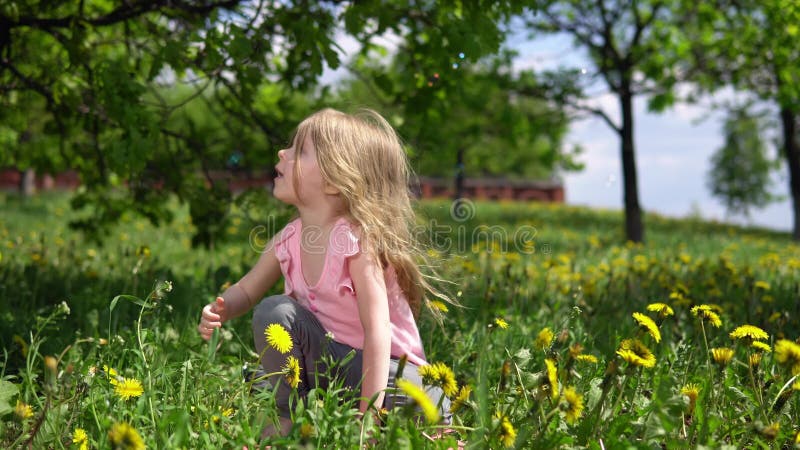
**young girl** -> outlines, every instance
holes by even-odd
[[[387,387],[393,387],[400,357],[408,358],[401,377],[423,387],[417,368],[427,363],[415,319],[427,284],[415,262],[416,250],[411,230],[415,222],[408,189],[409,171],[407,159],[394,129],[379,115],[371,110],[352,115],[326,108],[310,116],[299,125],[290,148],[278,152],[277,176],[274,182],[274,197],[297,208],[299,217],[274,236],[256,264],[246,275],[202,311],[199,332],[207,341],[215,328],[255,307],[252,324],[256,350],[261,357],[262,368],[268,374],[280,373],[288,358],[266,343],[265,332],[271,324],[280,324],[288,330],[293,342],[289,353],[300,365],[299,394],[304,395],[319,382],[322,388],[328,387],[320,357],[327,354],[339,361],[354,350],[355,356],[339,374],[350,388],[361,390],[360,411],[366,413],[370,405],[389,409],[404,402],[404,396],[386,393]],[[281,418],[282,434],[291,428],[289,405],[290,388],[283,376],[274,376],[271,381],[279,384],[276,398]],[[259,300],[282,275],[284,279],[284,294]],[[440,388],[426,387],[428,394],[436,402],[442,397]],[[444,400],[441,413],[447,423],[449,404]]]

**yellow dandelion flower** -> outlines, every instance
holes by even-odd
[[[437,363],[441,365],[439,369],[441,383],[440,386],[444,392],[449,398],[453,398],[458,392],[458,387],[457,382],[455,378],[454,372],[447,366],[442,363]]]
[[[690,383],[681,388],[681,394],[687,396],[691,402],[695,402],[699,395],[699,385],[692,383]]]
[[[769,335],[762,329],[758,327],[751,325],[743,325],[738,327],[728,335],[733,339],[756,340],[765,340],[769,339]]]
[[[650,317],[642,313],[634,312],[632,316],[639,326],[641,328],[649,334],[656,342],[656,343],[660,342],[661,338],[660,332],[657,325],[655,323]]]
[[[573,387],[568,387],[564,389],[563,396],[565,402],[564,406],[566,419],[569,424],[574,424],[580,417],[584,407],[583,400],[583,396],[576,391]]]
[[[619,348],[616,353],[624,360],[630,364],[647,368],[651,368],[655,366],[656,358],[645,345],[638,340],[627,339],[622,341]]]
[[[435,362],[437,363],[424,365],[418,368],[418,372],[426,385],[432,385],[441,387],[444,392],[449,398],[453,398],[458,392],[458,388],[454,373],[447,365],[441,362]]]
[[[780,430],[780,422],[774,422],[761,430],[760,430],[762,434],[766,439],[770,440],[774,440],[777,436]]]
[[[429,385],[434,385],[438,382],[439,378],[439,374],[437,366],[430,364],[426,364],[418,367],[418,373],[421,377],[424,384]]]
[[[143,388],[141,383],[136,379],[121,378],[123,379],[115,385],[115,394],[124,400],[127,400],[141,396],[143,392]]]
[[[505,320],[502,318],[495,318],[494,322],[499,328],[503,329],[507,329],[509,326],[509,325],[506,320]]]
[[[109,382],[112,386],[116,386],[122,379],[116,370],[104,364],[103,370],[106,374],[109,380]]]
[[[300,427],[300,437],[303,439],[308,439],[314,436],[315,432],[315,428],[312,424],[305,422],[307,423],[303,423]]]
[[[751,347],[755,349],[765,353],[769,353],[773,351],[769,344],[766,343],[761,341],[754,341],[751,343]]]
[[[683,387],[680,392],[684,395],[689,398],[689,414],[693,413],[694,409],[695,409],[696,401],[699,395],[699,385],[691,383]]]
[[[451,403],[450,409],[450,413],[455,413],[464,407],[470,396],[472,389],[469,385],[463,385],[456,396]]]
[[[544,350],[549,348],[554,338],[554,334],[550,328],[544,327],[538,334],[536,339],[533,344],[534,348],[540,350]]]
[[[290,334],[281,324],[273,323],[268,326],[265,330],[265,334],[266,342],[274,349],[283,354],[289,353],[293,347],[293,342]]]
[[[282,372],[287,383],[291,388],[296,389],[300,382],[300,372],[301,370],[298,359],[293,356],[289,356],[287,359],[286,364],[283,368]]]
[[[79,450],[88,450],[88,436],[85,430],[81,428],[76,428],[73,433],[72,443],[78,446]]]
[[[398,379],[396,382],[397,387],[400,389],[418,405],[425,416],[427,421],[432,424],[438,422],[440,418],[439,410],[438,409],[422,388],[407,380],[403,379]]]
[[[749,354],[749,364],[751,367],[755,367],[759,365],[762,359],[762,354],[760,353]]]
[[[503,416],[500,422],[499,433],[499,437],[502,444],[507,448],[513,447],[517,436],[517,432],[511,423],[507,416]]]
[[[432,300],[428,302],[430,306],[439,311],[445,313],[449,312],[449,310],[447,306],[444,302],[437,300]]]
[[[711,351],[714,362],[724,367],[730,362],[734,354],[734,349],[726,348],[712,348]]]
[[[770,289],[770,284],[767,282],[759,280],[755,282],[754,287],[757,289],[761,289],[765,291],[769,291]]]
[[[112,450],[143,450],[146,448],[141,437],[135,429],[135,428],[128,424],[129,423],[115,423],[109,431],[108,435]]]
[[[591,363],[595,364],[598,363],[598,359],[596,356],[589,354],[581,354],[576,356],[576,360],[578,361]]]
[[[559,394],[558,384],[557,369],[555,361],[549,358],[545,359],[546,368],[546,372],[550,393],[550,397],[554,400],[558,398]]]
[[[795,437],[795,444],[800,444],[800,431],[798,431]]]
[[[28,345],[26,341],[20,336],[18,335],[14,335],[12,339],[14,343],[15,343],[19,346],[22,356],[26,358],[27,357],[28,349]]]
[[[664,318],[666,317],[673,316],[674,312],[672,308],[668,305],[664,303],[653,303],[648,305],[646,309],[649,311],[658,313],[660,317]]]
[[[792,341],[784,339],[780,339],[775,344],[775,358],[778,363],[785,366],[790,367],[792,375],[796,375],[800,374],[800,345]]]
[[[703,304],[692,307],[690,311],[693,316],[698,317],[710,323],[714,327],[719,328],[722,323],[720,318],[718,314],[714,310],[712,305]]]
[[[23,421],[33,416],[34,415],[33,410],[31,406],[25,403],[18,400],[14,409],[14,413],[17,418],[21,421]]]

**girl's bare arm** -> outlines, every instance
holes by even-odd
[[[380,265],[370,256],[361,252],[350,260],[350,274],[353,281],[356,294],[360,320],[365,334],[363,346],[363,364],[362,369],[363,379],[361,392],[362,398],[359,409],[364,413],[368,409],[370,398],[376,397],[374,405],[379,407],[383,404],[384,392],[388,384],[391,343],[391,329],[388,300],[383,271]]]

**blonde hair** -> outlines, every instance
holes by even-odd
[[[427,258],[414,237],[415,214],[412,208],[409,181],[412,174],[402,143],[392,126],[374,110],[364,109],[355,114],[348,114],[329,108],[318,111],[301,122],[296,131],[294,142],[301,147],[308,137],[316,149],[317,161],[324,181],[339,191],[345,205],[347,218],[361,227],[361,248],[374,256],[384,267],[391,266],[395,271],[398,283],[416,317],[426,290],[441,296],[426,280],[417,263]]]

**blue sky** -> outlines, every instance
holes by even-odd
[[[634,134],[636,149],[640,204],[645,211],[675,217],[698,214],[707,219],[762,226],[785,231],[791,230],[792,224],[787,175],[785,169],[777,175],[772,191],[785,199],[759,210],[753,210],[749,219],[742,217],[728,217],[722,204],[711,196],[706,182],[710,158],[714,151],[722,145],[722,114],[709,108],[710,98],[701,105],[679,104],[659,115],[647,112],[645,98],[635,101]],[[582,172],[563,174],[567,203],[610,209],[623,209],[621,162],[617,135],[599,117],[573,122],[567,138],[568,144],[578,144],[585,149],[578,159],[586,165]],[[587,60],[581,51],[573,48],[570,37],[562,35],[531,40],[520,34],[509,37],[508,45],[517,50],[519,54],[514,63],[516,69],[544,70],[559,67],[588,67]],[[602,107],[614,120],[619,116],[616,99],[598,89],[592,105]],[[341,33],[336,38],[345,53],[343,60],[355,53],[357,45],[354,40]],[[341,68],[335,71],[328,70],[322,77],[322,83],[333,83],[338,78],[346,75],[346,70]],[[397,39],[390,36],[381,42],[390,49],[396,47]],[[727,90],[721,96],[733,99],[737,94]]]

